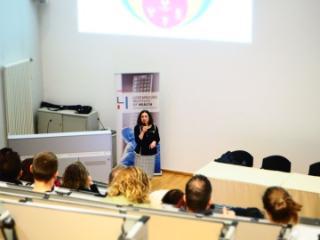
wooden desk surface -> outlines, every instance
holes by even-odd
[[[301,216],[317,218],[320,218],[320,177],[316,177],[312,176],[295,173],[289,173],[252,168],[214,162],[211,162],[196,172],[196,174],[201,174],[207,176],[210,180],[213,186],[213,202],[227,205],[243,207],[258,207],[259,209],[263,209],[262,202],[262,196],[266,188],[270,186],[280,186],[288,190],[289,192],[296,201],[303,205]]]

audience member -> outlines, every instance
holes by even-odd
[[[207,215],[210,215],[214,213],[221,214],[225,217],[234,217],[235,213],[224,206],[215,204],[212,204],[211,197],[212,191],[212,187],[210,182],[206,176],[200,175],[195,175],[187,182],[185,190],[185,202],[186,206],[184,210],[195,213],[199,213]]]
[[[147,175],[143,170],[137,167],[131,166],[121,170],[117,175],[111,182],[110,186],[108,190],[108,195],[106,199],[107,202],[125,205],[132,204],[145,204],[146,207],[149,202],[149,194],[151,187],[151,185]]]
[[[163,204],[167,204],[171,205],[176,208],[180,208],[185,207],[184,196],[184,192],[179,189],[171,189],[163,196],[162,201]]]
[[[32,165],[31,166],[31,172],[33,173],[34,179],[34,189],[32,190],[39,192],[48,192],[53,191],[54,185],[54,183],[58,174],[57,169],[58,171],[58,160],[55,154],[51,152],[40,152],[34,156]]]
[[[93,183],[92,179],[87,170],[85,166],[79,161],[76,162],[71,164],[65,169],[65,170],[62,181],[62,187],[64,187],[77,190],[87,191],[95,193],[99,193],[99,191],[97,185]]]
[[[158,190],[153,191],[149,194],[150,206],[150,207],[159,209],[163,209],[175,211],[179,211],[180,209],[185,207],[184,200],[184,192],[179,189],[170,189],[172,190],[164,189],[160,189]]]
[[[186,210],[191,212],[198,213],[204,213],[210,209],[212,188],[210,181],[205,176],[201,175],[194,175],[187,183],[185,189],[185,194]]]
[[[119,174],[121,170],[126,168],[126,166],[122,165],[118,165],[112,169],[109,175],[108,184],[110,185],[114,178]]]
[[[290,234],[289,239],[294,240],[315,240],[319,239],[320,233],[319,228],[310,225],[298,224],[299,220],[298,212],[302,209],[302,205],[301,205],[293,200],[291,195],[284,189],[280,187],[275,186],[267,188],[262,198],[264,207],[266,211],[267,218],[272,222],[282,224],[291,224],[295,226],[293,226]]]
[[[34,182],[33,175],[30,170],[30,166],[32,165],[33,159],[34,158],[27,158],[23,160],[21,164],[22,170],[22,174],[20,178],[20,180],[24,181],[28,183],[28,185],[32,184]]]
[[[21,175],[21,161],[20,157],[18,153],[9,148],[2,148],[0,151],[0,181],[10,182],[11,183],[18,184],[18,185],[22,184],[20,180],[19,182],[19,178]]]
[[[275,223],[286,224],[296,224],[298,221],[298,212],[301,210],[302,206],[294,201],[288,192],[284,189],[280,187],[271,187],[267,188],[262,198],[264,207],[265,211],[266,209],[267,216],[271,221]]]

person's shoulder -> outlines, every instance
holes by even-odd
[[[162,204],[161,207],[162,205],[162,209],[172,211],[178,212],[182,210],[181,209],[174,206],[170,204]]]
[[[140,131],[140,126],[139,125],[135,125],[134,130],[134,132],[135,134]]]
[[[105,202],[113,204],[124,205],[128,205],[130,202],[122,195],[117,196],[113,196],[107,195],[104,200]]]
[[[139,124],[135,125],[134,130],[139,129],[141,127],[138,125]]]
[[[165,194],[170,190],[166,189],[161,189],[159,190],[154,191],[149,194],[150,203],[151,205],[157,207],[158,209],[160,205],[160,209],[162,204],[162,199]]]

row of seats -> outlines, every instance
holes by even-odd
[[[102,202],[100,198],[93,198],[77,193],[77,195],[58,195],[50,193],[43,193],[33,192],[20,186],[0,186],[0,198],[3,207],[9,210],[16,222],[18,235],[25,234],[23,239],[32,236],[32,240],[43,239],[43,234],[47,234],[45,239],[105,239],[117,239],[115,238],[100,238],[113,228],[113,221],[116,229],[116,235],[119,235],[121,223],[115,223],[118,221],[106,218],[113,214],[119,215],[119,213],[129,216],[150,217],[146,226],[148,229],[148,234],[136,239],[150,239],[154,240],[167,239],[181,239],[185,240],[190,239],[233,240],[268,240],[279,239],[284,240],[284,232],[290,231],[290,225],[279,225],[270,223],[263,220],[257,220],[246,218],[222,218],[216,215],[212,216],[196,215],[184,212],[175,212],[164,210],[157,210],[138,207],[114,205]],[[93,231],[89,234],[80,234],[72,230],[80,226],[82,230],[87,228],[86,233]],[[65,230],[70,234],[77,234],[75,235],[63,235],[69,238],[61,238],[61,230]],[[35,231],[41,222],[41,228],[46,230],[46,233],[41,234],[42,231]],[[87,226],[77,224],[78,220],[87,222]],[[82,215],[87,211],[95,211],[89,216]],[[96,227],[89,223],[88,218],[98,224]],[[73,213],[69,213],[69,208],[72,208]],[[94,213],[101,216],[94,217]],[[43,222],[43,219],[48,219],[48,221]],[[60,211],[60,207],[64,210]],[[109,225],[107,221],[111,222]]]
[[[184,212],[175,212],[162,209],[155,210],[145,206],[127,205],[127,203],[118,203],[104,202],[104,198],[99,198],[94,196],[77,192],[67,189],[63,191],[47,192],[46,193],[34,192],[29,186],[20,186],[0,183],[0,203],[2,200],[2,206],[9,210],[17,221],[17,225],[20,229],[20,234],[29,231],[28,235],[33,237],[22,239],[41,239],[40,236],[35,236],[37,223],[34,225],[32,232],[26,223],[30,216],[38,216],[31,219],[37,221],[40,214],[44,218],[51,218],[52,211],[52,207],[61,206],[65,211],[67,206],[74,209],[82,214],[84,210],[94,210],[97,215],[97,209],[100,215],[105,213],[104,219],[109,214],[117,214],[121,213],[133,215],[146,216],[150,217],[148,224],[148,230],[150,234],[150,239],[193,239],[197,238],[202,239],[221,239],[225,240],[230,239],[261,239],[283,239],[280,234],[282,227],[287,230],[288,226],[279,225],[271,223],[265,220],[247,219],[242,219],[232,216],[225,221],[225,215],[215,214],[208,216]],[[317,236],[320,232],[318,225],[316,227],[302,226],[304,224],[299,220],[299,224],[294,226],[291,232],[297,231],[297,225],[299,229],[298,233],[312,232],[311,236]],[[73,230],[76,225],[74,220],[79,218],[70,214],[62,214],[63,221],[68,217],[73,224],[69,225]],[[61,239],[61,237],[53,233],[49,235],[55,237],[51,239]],[[51,210],[45,209],[43,211],[37,210],[42,206],[49,207]],[[174,225],[174,231],[166,231],[166,230]],[[93,216],[82,216],[83,221]],[[36,204],[34,209],[30,209],[30,204]],[[14,205],[7,201],[15,201]],[[306,238],[309,240],[317,240],[314,238]],[[108,228],[108,222],[103,230]],[[306,230],[300,230],[301,227],[308,229]],[[227,238],[226,236],[235,236],[232,238]],[[23,214],[26,210],[29,214]],[[99,237],[97,238],[91,237],[95,239],[103,239]],[[49,226],[47,231],[51,231]],[[56,207],[54,210],[59,211]],[[116,239],[114,238],[105,238],[108,239]],[[210,231],[214,228],[214,232]],[[119,235],[119,231],[115,234]],[[270,235],[272,229],[273,233]]]
[[[254,158],[253,157],[249,152],[242,150],[237,150],[235,151],[229,151],[225,153],[219,158],[214,161],[219,162],[232,164],[245,166],[250,167],[252,167]],[[291,163],[286,157],[279,155],[274,155],[266,157],[264,157],[262,162],[261,169],[272,170],[286,172],[291,172]],[[317,162],[310,165],[308,174],[314,176],[320,176],[320,162]]]

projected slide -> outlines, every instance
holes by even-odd
[[[78,24],[79,32],[88,33],[96,33],[118,35],[123,35],[190,39],[195,39],[238,42],[250,43],[252,36],[252,0],[78,0]]]

